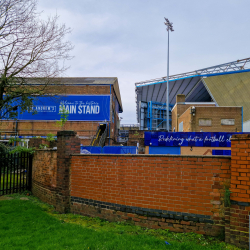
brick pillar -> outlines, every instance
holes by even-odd
[[[76,132],[72,131],[58,131],[57,134],[57,181],[56,179],[57,185],[56,206],[56,210],[62,213],[69,212],[70,208],[70,189],[69,185],[70,181],[70,163],[71,159],[70,155],[73,154],[80,153],[80,139],[76,136]]]
[[[249,225],[250,203],[250,134],[240,134],[238,135],[233,135],[231,143],[231,187],[230,189],[232,193],[230,197],[231,201],[231,204],[229,212],[229,225],[226,226],[225,229],[226,242],[236,245],[236,246],[248,249],[249,239]]]

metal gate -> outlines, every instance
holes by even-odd
[[[26,190],[31,190],[32,176],[32,155],[28,153],[17,153],[13,154],[0,154],[0,196],[2,195],[22,192]]]

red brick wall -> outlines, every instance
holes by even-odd
[[[228,210],[227,218],[228,222],[226,228],[226,241],[240,247],[248,248],[249,240],[249,226],[250,204],[250,134],[243,134],[241,135],[233,135],[231,145],[231,189],[231,206]]]
[[[57,194],[56,207],[57,211],[64,213],[70,211],[70,178],[71,158],[71,154],[80,154],[80,140],[75,131],[59,131],[57,134],[57,174],[56,178],[57,184]]]
[[[231,199],[235,201],[242,202],[250,202],[250,192],[249,188],[250,182],[250,139],[249,135],[245,134],[241,134],[243,135],[233,135],[231,146],[232,161],[230,162],[232,163],[231,168],[232,172],[231,183],[231,191],[233,192],[231,196]]]
[[[32,193],[43,201],[53,205],[57,204],[56,203],[56,189],[57,167],[57,151],[55,150],[48,149],[44,150],[37,150],[34,155],[33,159],[32,176]]]
[[[224,185],[229,182],[230,176],[230,157],[197,157],[177,156],[173,157],[169,156],[149,156],[129,155],[123,156],[105,155],[101,156],[95,155],[73,155],[71,162],[71,197],[74,197],[71,210],[73,212],[91,215],[96,215],[97,211],[85,202],[91,200],[102,202],[104,207],[109,203],[155,210],[163,210],[173,212],[177,218],[182,218],[174,223],[165,220],[171,220],[171,218],[162,218],[153,225],[160,227],[162,222],[167,223],[162,225],[181,231],[187,231],[191,229],[187,226],[193,226],[193,231],[214,235],[218,233],[223,225],[223,212],[224,207],[223,203]],[[183,212],[190,216],[206,218],[211,225],[206,227],[202,220],[198,221],[185,221]],[[121,211],[112,215],[104,215],[105,218],[122,216],[130,218],[136,216]],[[145,217],[138,215],[134,221],[140,223],[145,223]],[[77,198],[85,203],[81,205],[77,200]]]
[[[144,137],[144,132],[146,131],[142,130],[129,130],[129,138],[128,136],[127,146],[137,146],[139,143],[138,153],[141,154],[145,154]]]
[[[63,131],[58,133],[58,152],[51,150],[37,150],[34,156],[33,165],[32,192],[44,201],[55,206],[56,210],[60,212],[69,211],[90,216],[96,216],[115,221],[130,221],[137,225],[145,227],[169,229],[178,232],[194,232],[211,235],[219,235],[225,227],[225,241],[244,248],[248,248],[249,237],[248,232],[249,227],[248,218],[250,211],[250,166],[250,134],[234,135],[232,139],[232,157],[198,156],[176,156],[122,155],[79,155],[79,139],[74,131]],[[231,184],[231,205],[225,207],[224,199],[230,201],[229,184]]]
[[[69,211],[70,207],[69,187],[70,179],[70,167],[71,161],[70,154],[75,153],[80,153],[80,139],[76,136],[76,132],[72,131],[59,131],[57,134],[57,150],[48,149],[42,150],[36,150],[33,158],[32,181],[32,193],[43,201],[48,203],[54,206],[60,212],[65,212]]]

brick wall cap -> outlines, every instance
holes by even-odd
[[[78,133],[77,132],[69,130],[67,131],[59,131],[57,132],[57,136],[74,136]]]
[[[71,154],[71,156],[105,156],[119,156],[136,157],[180,157],[197,158],[216,158],[231,159],[231,156],[219,156],[211,155],[213,156],[201,155],[168,155],[150,154]]]
[[[241,140],[250,139],[250,134],[236,134],[232,135],[232,136],[231,140]]]
[[[45,148],[47,149],[35,149],[35,151],[57,151],[57,149],[49,148]]]

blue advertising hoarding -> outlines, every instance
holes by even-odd
[[[33,101],[33,105],[32,109],[37,113],[33,114],[27,111],[21,114],[18,114],[18,120],[60,120],[61,116],[59,113],[63,106],[65,107],[69,114],[68,119],[70,121],[110,121],[110,95],[77,95],[59,96],[60,95],[51,97],[50,96],[38,97]]]
[[[233,134],[243,134],[243,132],[230,132],[232,133],[226,132],[145,132],[144,137],[144,145],[154,147],[188,147],[231,147],[231,138]]]
[[[103,147],[93,146],[81,146],[81,150],[80,153],[83,154],[137,154],[137,147],[135,146],[105,146],[102,148]]]

